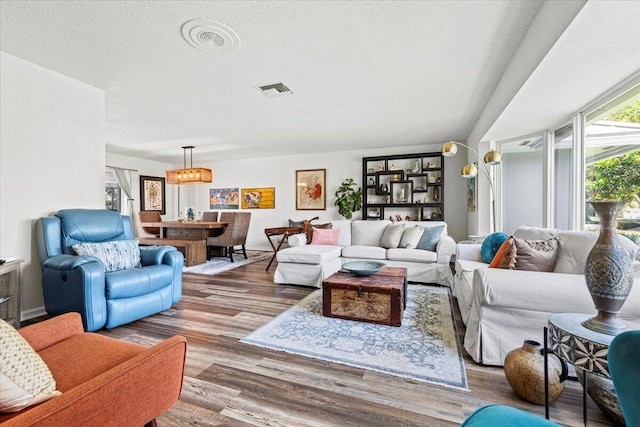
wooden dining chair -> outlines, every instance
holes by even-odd
[[[138,213],[139,217],[141,223],[148,222],[162,222],[161,215],[159,211],[146,211],[144,212],[142,211]],[[160,237],[160,227],[141,227],[145,232],[155,236],[156,237]]]

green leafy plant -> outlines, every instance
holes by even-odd
[[[352,219],[352,213],[362,209],[362,190],[359,186],[356,191],[354,187],[357,185],[352,178],[346,178],[341,184],[341,185],[335,193],[335,200],[334,205],[338,207],[339,214],[346,219]]]
[[[600,161],[587,166],[586,171],[586,195],[588,201],[624,201],[628,202],[634,200],[640,203],[640,151],[635,151],[624,155]]]

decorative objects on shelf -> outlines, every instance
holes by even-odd
[[[511,387],[518,396],[530,402],[541,405],[545,404],[544,369],[544,351],[538,342],[531,340],[525,340],[522,347],[510,351],[505,357],[504,368],[505,375]],[[560,397],[564,389],[564,382],[567,377],[567,364],[560,359],[549,358],[549,402],[553,402]]]
[[[496,206],[495,208],[496,195],[492,177],[491,177],[488,166],[497,166],[502,162],[501,154],[495,150],[491,150],[485,154],[482,158],[479,153],[467,145],[459,142],[450,141],[442,145],[442,154],[446,157],[453,157],[457,152],[459,144],[478,156],[478,164],[480,168],[473,163],[466,164],[462,169],[461,174],[464,178],[473,178],[477,176],[479,170],[487,179],[489,183],[491,194],[492,216],[492,227],[491,232],[497,231],[496,224]]]
[[[212,173],[211,169],[196,167],[198,168],[193,168],[193,152],[194,146],[182,146],[184,159],[183,169],[167,170],[165,173],[167,183],[180,185],[180,184],[203,183],[212,183]],[[190,163],[187,169],[187,150],[190,150]]]
[[[444,175],[444,164],[441,152],[431,152],[408,154],[396,154],[381,156],[363,157],[362,178],[367,184],[363,189],[364,194],[363,205],[363,218],[368,219],[397,218],[419,218],[427,221],[442,220],[444,216],[444,183],[442,179]],[[372,208],[379,212],[379,217],[373,217],[367,214]],[[437,197],[434,201],[432,196],[434,189]],[[432,219],[431,212],[437,212]],[[371,168],[376,171],[371,173]]]
[[[585,266],[585,277],[588,289],[594,302],[598,314],[582,323],[586,328],[609,335],[615,335],[624,329],[624,325],[617,317],[633,285],[633,275],[630,254],[619,244],[615,227],[617,217],[626,203],[622,202],[591,202],[591,204],[600,220],[600,233],[595,245],[589,253]]]
[[[357,185],[352,178],[346,178],[341,184],[341,185],[335,193],[335,200],[334,205],[338,207],[338,213],[346,219],[351,219],[353,215],[352,214],[362,208],[362,201],[363,197],[362,190],[359,186],[356,191],[354,188]]]

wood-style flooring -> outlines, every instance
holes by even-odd
[[[179,401],[157,420],[160,426],[457,426],[478,407],[493,403],[508,404],[544,416],[544,407],[530,404],[518,398],[507,383],[501,368],[480,366],[464,355],[470,391],[462,391],[239,343],[240,339],[288,308],[315,289],[273,284],[274,265],[265,273],[266,260],[214,276],[184,275],[183,300],[166,312],[101,333],[145,345],[152,345],[174,334],[184,335],[189,342],[183,390]],[[569,381],[563,395],[551,407],[551,419],[566,426],[582,426],[582,389],[577,381]],[[588,416],[591,427],[613,425],[589,399]],[[458,330],[462,338],[465,329],[454,301]]]

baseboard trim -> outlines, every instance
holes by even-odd
[[[44,306],[40,306],[42,307],[39,307],[27,310],[21,311],[21,321],[28,320],[38,317],[42,316],[47,315],[47,313]]]

